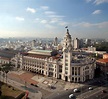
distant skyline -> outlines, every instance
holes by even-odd
[[[66,32],[65,26],[68,26],[70,34],[71,34],[72,38],[78,37],[79,38],[103,38],[108,39],[108,0],[0,0],[0,38],[11,37],[36,37],[49,38],[53,38],[57,37],[59,38],[63,38]]]

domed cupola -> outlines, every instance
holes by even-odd
[[[72,46],[71,39],[71,35],[69,34],[69,30],[67,28],[67,31],[63,41],[63,51],[68,51],[66,50],[71,51],[72,51]]]

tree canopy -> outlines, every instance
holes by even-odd
[[[108,42],[103,42],[95,45],[97,51],[106,51],[108,54]]]

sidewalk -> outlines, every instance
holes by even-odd
[[[76,83],[72,83],[63,81],[63,80],[50,77],[42,76],[44,75],[39,75],[31,73],[30,73],[23,71],[16,71],[12,72],[13,74],[18,76],[19,75],[21,79],[25,79],[26,78],[27,83],[28,81],[38,85],[39,87],[45,90],[52,92],[61,91],[61,90],[72,89],[79,87],[84,86],[84,84]],[[52,88],[48,86],[53,86],[53,88]]]
[[[29,96],[27,96],[31,98],[29,99],[41,99],[42,97],[42,93],[39,91],[36,92],[35,89],[31,90],[30,86],[25,87],[25,85],[15,81],[8,78],[7,77],[7,83],[12,86],[16,88],[24,91],[29,90]],[[3,78],[0,74],[1,80],[0,78],[1,82]],[[4,79],[5,83],[6,83],[6,81]]]
[[[60,86],[58,86],[58,82],[56,78],[55,80],[53,77],[53,79],[50,77],[45,77],[41,75],[38,77],[36,74],[35,76],[30,79],[32,79],[40,83],[36,84],[41,88],[47,90],[51,92],[54,92],[59,90],[63,90],[63,85],[62,87],[60,83]],[[52,86],[53,86],[53,88],[49,87]]]

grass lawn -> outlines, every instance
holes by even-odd
[[[16,99],[14,98],[23,92],[17,89],[12,87],[12,86],[4,84],[2,82],[2,85],[0,81],[0,88],[2,92],[2,97],[1,95],[0,99]]]

